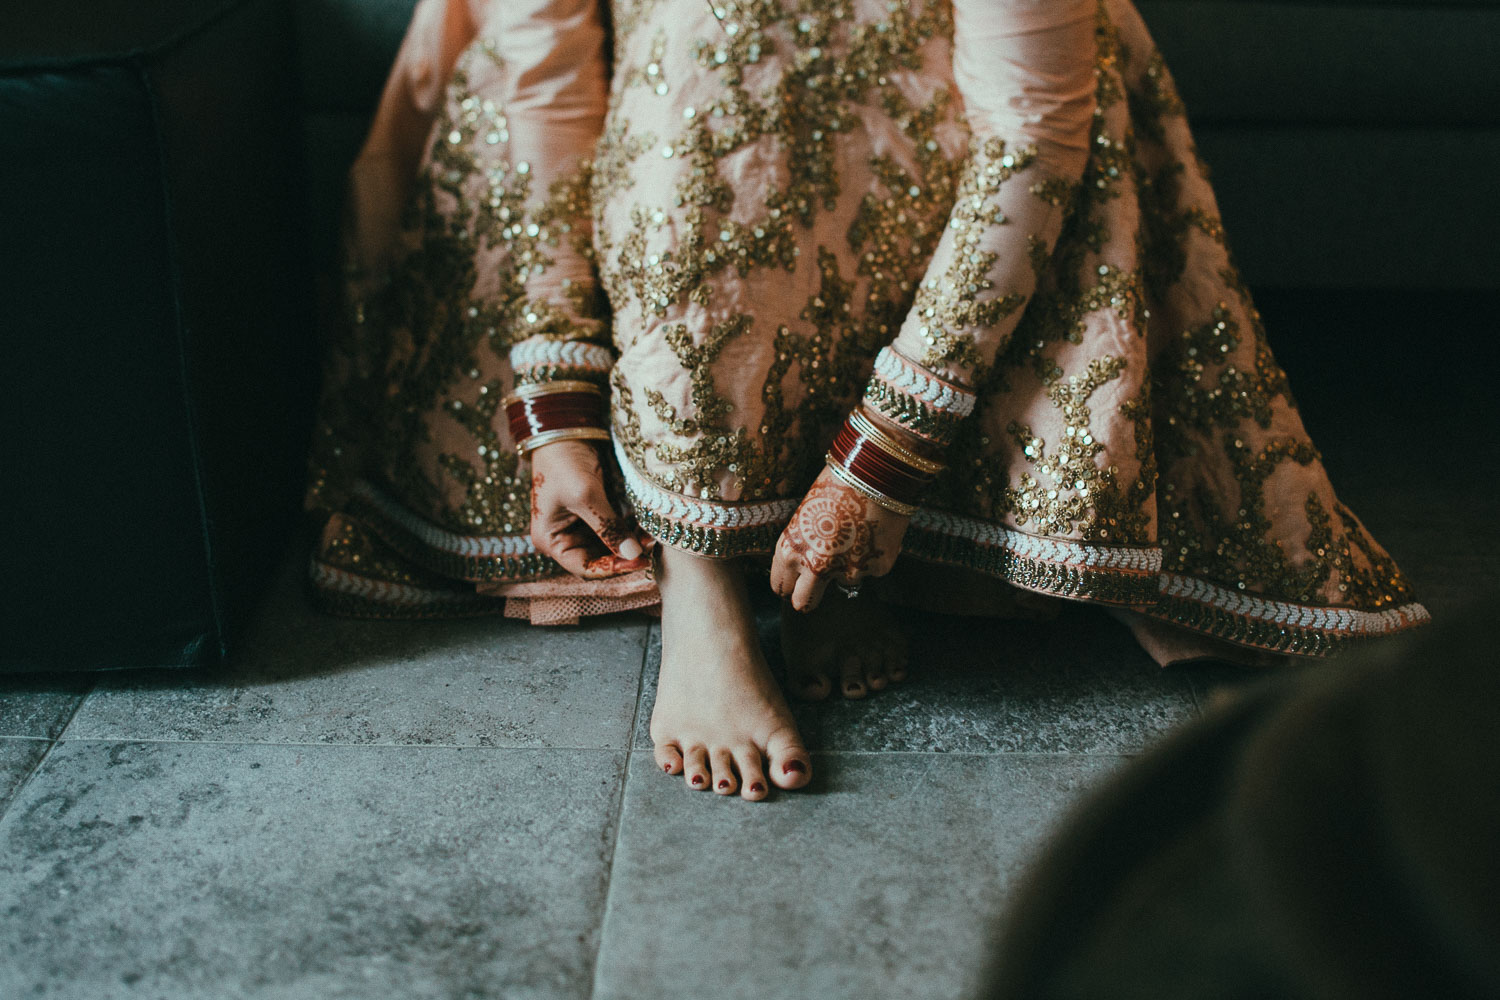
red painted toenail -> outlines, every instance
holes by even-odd
[[[726,780],[720,780],[718,784],[719,789],[725,788],[729,787],[729,782]]]
[[[672,773],[673,765],[669,763],[664,765],[664,771],[668,773]]]
[[[784,763],[783,768],[784,773],[805,773],[806,769],[805,765],[799,760],[794,760]]]
[[[756,782],[751,784],[750,789],[751,793],[761,793],[765,791],[763,784]]]
[[[704,778],[700,775],[696,775],[691,779],[691,783],[695,786],[703,784]]]

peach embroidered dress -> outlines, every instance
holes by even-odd
[[[1392,633],[1427,620],[1405,577],[1333,492],[1227,247],[1212,191],[1167,69],[1129,0],[614,0],[421,0],[350,185],[348,319],[331,351],[309,503],[327,517],[311,573],[330,609],[362,615],[509,614],[552,623],[658,601],[645,573],[586,583],[563,575],[528,539],[529,466],[513,449],[498,402],[518,383],[587,378],[609,386],[620,499],[660,542],[713,557],[765,556],[820,467],[834,431],[859,399],[946,447],[950,465],[913,519],[886,596],[917,601],[908,576],[990,597],[997,612],[1024,594],[1089,601],[1125,610],[1144,644],[1162,661],[1226,647],[1321,655],[1350,639]]]

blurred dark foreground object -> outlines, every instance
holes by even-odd
[[[204,665],[220,662],[296,523],[308,409],[317,367],[310,335],[293,20],[288,0],[191,0],[71,2],[5,5],[0,14],[0,444],[0,671]]]
[[[1245,691],[1131,766],[1076,813],[1023,883],[1006,926],[986,997],[1034,1000],[1057,998],[1445,998],[1500,997],[1500,682],[1493,615],[1474,608],[1468,616],[1411,637]]]

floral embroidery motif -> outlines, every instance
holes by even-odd
[[[871,8],[844,0],[717,0],[688,27],[664,21],[687,13],[660,0],[613,0],[615,66],[603,129],[590,155],[558,172],[513,156],[513,115],[487,95],[503,67],[494,46],[478,42],[461,59],[404,219],[403,249],[390,276],[357,276],[346,335],[333,353],[309,502],[331,513],[314,572],[328,603],[354,613],[472,613],[493,608],[460,581],[533,580],[557,571],[527,546],[529,475],[500,426],[498,401],[516,383],[562,378],[607,379],[623,492],[640,523],[667,544],[718,557],[769,553],[820,465],[831,434],[858,399],[947,452],[949,465],[905,537],[907,555],[982,572],[1043,593],[1123,605],[1230,640],[1289,652],[1324,654],[1352,637],[1390,632],[1426,619],[1406,578],[1332,492],[1238,270],[1171,76],[1126,0],[1099,0],[1093,117],[1082,177],[1050,176],[1033,144],[1010,136],[970,135],[951,78],[952,15],[946,0],[914,0]]]

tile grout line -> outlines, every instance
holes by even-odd
[[[143,737],[117,734],[75,737],[65,740],[71,743],[116,743],[191,746],[215,746],[320,748],[434,750],[543,751],[592,751],[617,753],[627,748],[619,746],[565,746],[558,744],[515,744],[384,742],[298,741],[211,739],[176,739]]]
[[[552,744],[517,745],[377,742],[373,743],[169,739],[116,735],[99,735],[56,740],[46,737],[0,736],[5,739],[76,743],[279,748],[324,749],[476,750],[480,751],[535,752],[571,751],[632,754],[634,746],[564,746]],[[910,756],[1015,758],[1028,757],[1105,757],[1140,754],[1149,749],[1150,745],[1082,750],[1003,750],[881,749],[869,750],[847,749],[829,749],[813,751],[817,756]],[[638,684],[637,704],[644,686]],[[638,721],[638,708],[633,717]]]
[[[91,679],[90,686],[76,702],[66,720],[58,729],[56,736],[45,738],[49,745],[28,772],[25,777],[0,804],[0,822],[4,819],[13,803],[19,799],[24,790],[28,787],[62,741],[63,735],[74,720],[84,703],[97,687],[97,680]]]
[[[7,816],[11,807],[21,796],[24,791],[32,782],[39,771],[51,755],[58,745],[59,741],[49,738],[47,747],[27,773],[25,777],[18,783],[10,794],[0,801],[0,822]]]
[[[655,622],[648,622],[646,628],[634,707],[627,736],[627,741],[621,781],[616,801],[615,835],[611,844],[605,866],[606,887],[600,910],[598,933],[589,982],[589,995],[590,1000],[598,993],[599,960],[604,940],[604,934],[613,888],[613,867],[624,825],[624,806],[628,783],[630,779],[632,758],[635,747],[635,733],[638,723],[645,686],[645,678],[649,663],[652,629],[656,627]]]
[[[69,714],[67,719],[58,730],[54,742],[64,742],[67,738],[67,733],[76,720],[78,715],[86,703],[98,689],[98,679],[96,675],[90,679],[89,687],[78,700]]]

